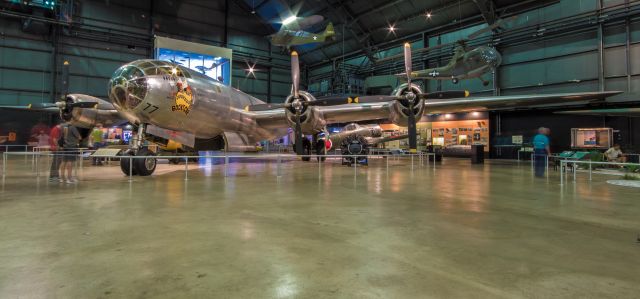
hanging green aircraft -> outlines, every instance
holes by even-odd
[[[322,32],[316,33],[310,32],[303,30],[323,21],[324,17],[317,15],[313,15],[308,17],[302,18],[291,17],[284,20],[282,26],[278,32],[269,36],[271,43],[276,46],[284,47],[288,49],[292,46],[303,45],[313,43],[321,43],[334,38],[335,32],[333,24],[330,21]]]
[[[420,49],[413,52],[418,53],[443,48],[455,43],[453,56],[446,65],[438,67],[414,71],[408,76],[404,73],[396,75],[400,78],[410,77],[411,79],[422,80],[451,80],[455,84],[462,80],[478,78],[485,86],[489,85],[489,81],[483,79],[483,75],[493,72],[499,67],[502,61],[502,57],[495,47],[491,46],[480,46],[472,48],[467,45],[469,41],[477,38],[483,34],[499,28],[505,23],[514,20],[515,16],[507,19],[502,19],[489,26],[475,32],[453,43],[448,43]],[[400,54],[394,56],[386,57],[375,62],[378,63],[389,60],[399,59],[405,56]]]

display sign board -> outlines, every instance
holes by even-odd
[[[523,144],[523,136],[521,135],[513,135],[512,138],[512,144],[520,145]]]
[[[154,42],[154,48],[155,58],[159,60],[170,61],[176,63],[222,82],[226,85],[231,85],[231,79],[232,51],[231,49],[190,42],[163,37],[156,36]]]

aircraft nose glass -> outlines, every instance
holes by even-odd
[[[114,73],[114,75],[110,81],[110,92],[109,96],[111,100],[120,106],[126,109],[133,109],[139,105],[144,99],[148,91],[148,85],[147,81],[144,77],[144,73],[137,67],[128,65],[123,67]]]

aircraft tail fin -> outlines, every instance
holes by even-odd
[[[326,27],[324,32],[325,38],[332,38],[334,35],[335,37],[335,32],[334,27],[332,22],[329,22]]]

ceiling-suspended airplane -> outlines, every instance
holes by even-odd
[[[306,31],[304,30],[324,20],[323,16],[315,15],[303,18],[297,18],[294,16],[288,18],[283,21],[282,26],[278,32],[269,36],[272,45],[279,46],[289,49],[292,46],[302,45],[314,43],[321,43],[334,38],[335,32],[333,24],[330,21],[322,32],[316,33]]]
[[[97,123],[108,125],[127,121],[137,127],[137,133],[132,140],[130,149],[122,155],[129,156],[150,156],[154,154],[144,145],[144,139],[163,144],[170,140],[178,142],[195,150],[221,150],[234,151],[254,149],[256,142],[275,139],[287,134],[288,128],[294,127],[295,153],[302,155],[314,152],[320,156],[326,154],[325,140],[318,137],[325,132],[328,124],[384,119],[401,126],[408,126],[410,152],[417,152],[416,121],[425,113],[448,113],[500,109],[533,105],[602,99],[620,92],[594,92],[471,98],[466,91],[447,91],[432,93],[423,93],[417,85],[412,85],[410,77],[390,95],[375,95],[355,97],[334,97],[317,99],[308,92],[300,90],[300,73],[297,54],[294,50],[291,55],[292,93],[280,104],[268,104],[238,90],[227,86],[198,72],[170,62],[154,60],[136,60],[117,69],[109,82],[109,101],[82,94],[69,94],[60,102],[22,107],[34,110],[59,111],[61,118],[83,128],[91,128]],[[151,175],[156,169],[156,158],[133,159],[132,172],[129,171],[129,159],[121,159],[121,170],[128,175]],[[405,73],[410,74],[412,69],[410,44],[406,44],[404,49],[405,55]],[[313,135],[311,142],[303,135]]]
[[[467,45],[468,41],[474,39],[487,32],[497,29],[506,22],[513,20],[515,17],[506,19],[502,19],[489,26],[475,32],[462,39],[455,42],[454,53],[452,57],[446,65],[438,67],[415,71],[410,74],[411,79],[423,80],[451,80],[455,85],[461,80],[477,78],[482,81],[483,85],[487,86],[490,82],[482,78],[485,74],[493,72],[501,64],[502,60],[501,54],[493,46],[480,46],[472,49]],[[430,47],[418,49],[413,53],[420,53],[446,47],[454,43],[448,43]],[[384,58],[376,61],[377,63],[402,58],[402,54]],[[408,76],[403,73],[396,76],[403,78]]]

